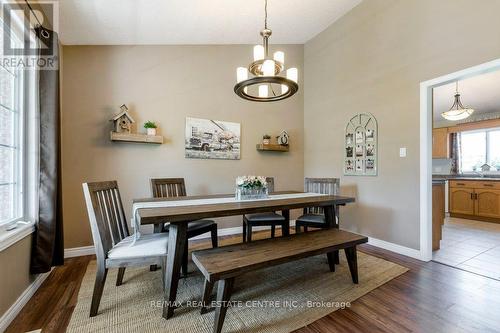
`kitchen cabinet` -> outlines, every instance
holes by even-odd
[[[451,217],[459,217],[500,223],[500,180],[487,180],[475,179],[473,180],[450,180],[449,185],[449,209]]]
[[[500,218],[500,190],[479,189],[475,189],[475,211],[476,215],[481,216],[496,218]]]
[[[447,128],[437,128],[432,130],[432,158],[449,158],[449,136]]]
[[[474,215],[474,189],[464,188],[458,188],[450,187],[449,197],[450,207],[449,209],[451,213]]]

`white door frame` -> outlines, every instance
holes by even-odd
[[[492,61],[475,66],[420,83],[420,254],[421,260],[428,261],[432,260],[432,120],[433,114],[432,105],[432,89],[436,87],[474,76],[498,70],[500,70],[500,59]]]

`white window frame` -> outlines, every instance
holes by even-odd
[[[24,219],[26,203],[24,194],[26,193],[25,182],[26,171],[25,164],[25,145],[26,141],[25,120],[25,91],[24,71],[20,69],[13,70],[2,67],[0,70],[9,72],[14,78],[14,98],[12,108],[2,105],[2,112],[8,112],[13,113],[14,135],[12,145],[2,145],[3,148],[15,150],[14,154],[15,158],[14,160],[13,179],[8,183],[0,184],[0,186],[8,186],[12,185],[14,218],[6,221],[0,221],[0,225],[10,224]]]
[[[460,136],[464,133],[485,133],[485,150],[486,148],[485,157],[485,161],[484,163],[488,164],[491,162],[490,159],[490,151],[489,153],[490,147],[490,132],[499,131],[500,127],[495,127],[497,128],[492,128],[476,130],[466,131],[460,132]],[[461,164],[460,166],[460,173],[465,174],[477,172],[481,172],[479,171],[467,170],[462,170]],[[488,171],[489,174],[500,174],[500,170],[491,170],[493,171]]]
[[[34,230],[33,226],[36,220],[38,206],[37,201],[37,192],[39,160],[38,153],[38,119],[36,115],[38,95],[36,85],[37,72],[32,68],[17,68],[15,72],[16,77],[14,108],[8,112],[17,112],[17,117],[15,117],[17,134],[12,145],[18,149],[16,164],[14,168],[15,176],[13,181],[17,184],[15,206],[16,216],[12,219],[0,222],[0,251],[9,246],[21,236],[26,235]],[[13,15],[11,22],[11,36],[16,36],[22,44],[24,39],[23,20]],[[23,227],[5,233],[10,227],[19,225]],[[35,40],[34,32],[30,32],[30,38]],[[3,28],[3,23],[0,17],[0,22]],[[4,0],[0,0],[1,5]],[[4,68],[0,70],[8,70]]]

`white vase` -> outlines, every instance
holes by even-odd
[[[151,136],[155,136],[156,134],[156,128],[147,128],[147,135]]]
[[[265,145],[269,145],[270,143],[270,139],[263,139],[263,144]]]

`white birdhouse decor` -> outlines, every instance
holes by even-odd
[[[282,145],[283,146],[288,146],[289,142],[289,135],[284,129],[277,138],[278,144]]]
[[[132,118],[128,112],[128,108],[125,104],[120,107],[121,112],[116,115],[110,120],[114,122],[114,132],[119,133],[124,133],[131,134],[132,126],[133,123],[135,123],[134,119]]]

